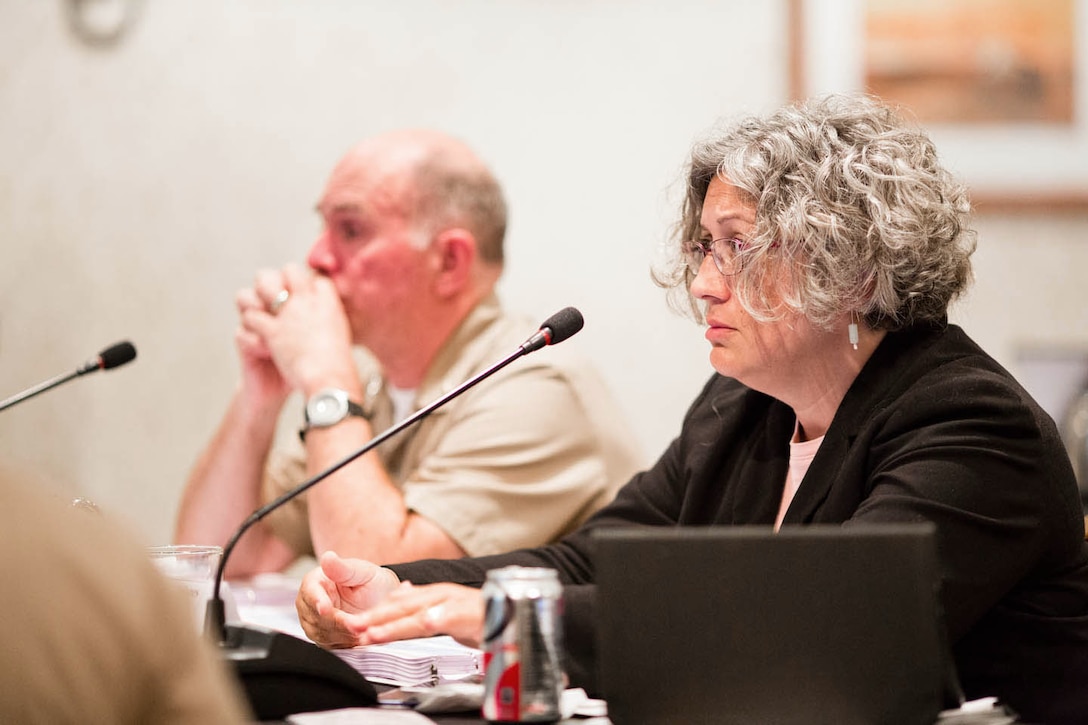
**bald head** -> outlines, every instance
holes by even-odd
[[[361,184],[380,186],[380,197],[390,211],[395,211],[430,234],[454,226],[467,228],[475,238],[481,259],[488,263],[501,265],[503,258],[503,242],[506,226],[506,207],[501,188],[489,169],[470,147],[458,139],[432,129],[401,129],[368,138],[350,150],[340,161],[333,173],[342,180],[358,179]]]

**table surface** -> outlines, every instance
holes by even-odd
[[[228,620],[239,621],[260,625],[283,631],[294,636],[304,637],[297,619],[294,603],[300,581],[299,577],[273,573],[242,582],[230,582],[227,588],[236,606],[232,606],[232,600],[224,595],[227,602]],[[969,722],[973,725],[987,723],[1004,725],[1011,722],[1020,722],[1003,712],[1003,708],[988,709],[979,706],[985,704],[982,700],[967,704],[961,714],[941,719],[941,725],[952,725]],[[429,719],[444,725],[478,725],[486,722],[477,711],[460,713],[426,714]],[[577,718],[560,721],[572,725],[597,725],[610,722],[605,718]],[[392,686],[374,683],[380,693],[389,690]]]

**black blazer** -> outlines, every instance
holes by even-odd
[[[783,524],[932,521],[937,527],[945,616],[960,678],[967,698],[998,695],[1030,722],[1088,722],[1088,550],[1077,483],[1053,421],[1008,373],[954,325],[934,325],[888,334],[848,391],[786,515]],[[490,568],[512,564],[556,567],[565,585],[565,637],[571,681],[594,692],[592,528],[617,525],[687,526],[774,523],[784,485],[795,416],[788,406],[725,377],[713,375],[686,414],[682,431],[652,468],[633,477],[612,502],[578,530],[554,545],[491,557],[453,561],[428,561],[391,567],[403,578],[417,582],[454,581],[480,586]]]

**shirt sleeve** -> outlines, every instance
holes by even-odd
[[[403,490],[408,507],[443,528],[469,555],[480,556],[548,542],[572,530],[605,501],[620,482],[610,481],[601,446],[583,402],[560,370],[544,366],[524,368],[489,385],[482,385],[435,425],[421,430],[413,444],[426,451],[417,467],[405,478]]]

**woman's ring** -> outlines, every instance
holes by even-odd
[[[433,627],[440,626],[444,617],[445,611],[443,603],[438,603],[427,608],[423,613],[423,619],[425,623]]]
[[[290,294],[287,289],[281,289],[274,298],[269,305],[269,312],[273,315],[277,314],[284,304],[288,301]]]

